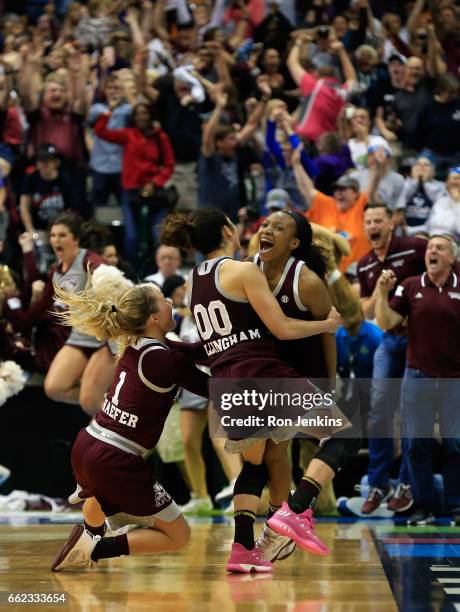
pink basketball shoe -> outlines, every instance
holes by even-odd
[[[297,514],[290,509],[287,502],[283,502],[281,507],[266,523],[278,534],[288,537],[294,541],[299,547],[312,553],[324,556],[328,555],[330,551],[321,541],[315,533],[312,515],[312,510],[308,509],[301,514]]]
[[[258,573],[263,572],[272,572],[272,563],[269,561],[265,561],[263,553],[258,547],[254,547],[252,550],[248,550],[242,545],[238,543],[233,543],[230,557],[227,563],[226,568],[228,572],[245,573],[250,573],[253,571]]]

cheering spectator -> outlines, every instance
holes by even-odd
[[[306,215],[310,221],[324,226],[332,231],[341,233],[349,240],[351,248],[350,254],[342,258],[339,269],[344,273],[350,265],[358,261],[369,249],[369,241],[365,234],[363,226],[364,208],[368,201],[369,195],[375,193],[378,177],[377,171],[374,167],[371,172],[371,177],[366,191],[360,192],[358,181],[345,175],[334,183],[332,197],[318,191],[315,187],[312,180],[304,170],[300,161],[300,146],[294,155],[293,160],[294,169],[299,188],[305,199],[309,209]]]
[[[266,77],[259,77],[258,83],[262,93],[262,98],[248,119],[244,127],[238,132],[231,126],[219,125],[222,114],[227,104],[228,95],[219,91],[216,96],[216,106],[209,120],[204,127],[201,154],[198,165],[199,193],[199,204],[204,207],[217,205],[235,221],[240,206],[246,204],[246,196],[244,182],[244,172],[250,169],[251,164],[259,161],[252,151],[243,149],[243,145],[253,136],[271,92],[268,86]]]
[[[396,379],[402,377],[406,361],[407,336],[402,326],[388,326],[374,357],[374,365],[371,398],[371,409],[369,415],[369,459],[368,476],[370,489],[368,496],[362,507],[361,512],[369,515],[378,508],[381,503],[388,500],[389,508],[396,512],[404,511],[412,505],[412,499],[410,491],[410,481],[407,464],[407,442],[403,437],[401,449],[401,464],[396,493],[392,488],[389,481],[389,471],[393,456],[393,424],[395,411],[399,406],[399,385]],[[364,218],[364,228],[372,248],[359,262],[358,267],[361,301],[366,318],[373,319],[379,290],[377,282],[381,272],[389,268],[400,281],[423,271],[426,240],[414,238],[400,238],[393,235],[394,226],[391,209],[381,204],[371,204],[366,207]]]
[[[457,78],[450,74],[446,74],[438,78],[436,85],[434,99],[421,110],[416,127],[416,146],[417,150],[423,149],[421,154],[426,154],[432,158],[436,168],[437,175],[443,176],[449,167],[460,165],[460,107],[459,82]]]
[[[96,135],[110,142],[121,145],[124,149],[122,169],[123,201],[123,210],[125,229],[125,253],[131,261],[135,261],[137,253],[138,235],[141,219],[141,210],[143,205],[148,206],[148,226],[147,230],[149,234],[154,232],[154,224],[158,224],[167,214],[167,209],[161,191],[168,179],[172,176],[175,160],[169,140],[165,133],[154,125],[150,108],[144,104],[137,104],[133,110],[133,119],[134,127],[111,129],[107,127],[111,114],[102,114],[94,126]]]
[[[460,243],[460,167],[456,167],[449,171],[446,183],[447,195],[441,197],[434,204],[429,217],[427,225],[429,234],[449,234],[457,243]]]
[[[254,35],[255,42],[263,42],[266,47],[271,47],[281,52],[285,51],[287,42],[290,34],[293,29],[292,25],[285,15],[281,12],[282,0],[268,0],[267,4],[268,8],[268,13],[259,25],[255,28]]]
[[[155,102],[159,120],[171,143],[176,161],[175,170],[172,179],[179,192],[179,208],[187,210],[193,210],[197,207],[198,193],[196,162],[200,153],[202,119],[200,114],[203,104],[198,104],[191,94],[191,83],[180,78],[180,73],[175,72],[174,75],[166,75],[156,80],[154,86],[156,91]]]
[[[115,195],[120,206],[121,202],[121,175],[123,148],[119,145],[111,143],[94,135],[90,161],[92,184],[92,191],[91,198],[93,206],[107,205],[111,194]],[[101,114],[111,111],[111,115],[108,124],[109,129],[125,128],[131,116],[131,105],[125,101],[121,80],[115,75],[109,75],[105,80],[103,91],[106,99],[104,103],[98,102],[91,107],[88,118],[88,124],[92,127]]]
[[[27,114],[29,126],[29,154],[35,157],[42,144],[48,143],[55,146],[63,162],[63,171],[67,173],[72,183],[80,211],[84,216],[89,214],[86,199],[86,173],[84,155],[83,124],[87,106],[85,84],[88,67],[87,57],[69,47],[67,57],[68,79],[64,80],[57,72],[49,74],[43,85],[42,76],[42,61],[44,49],[38,42],[29,44],[18,78],[21,94]]]
[[[309,97],[301,107],[297,131],[300,136],[316,141],[325,132],[335,131],[337,117],[348,99],[353,96],[356,79],[355,71],[343,44],[339,41],[333,41],[329,43],[331,50],[339,56],[345,79],[344,85],[339,85],[333,75],[333,71],[327,65],[318,71],[319,79],[306,71],[300,63],[300,53],[307,43],[311,42],[311,37],[304,34],[297,38],[287,60],[287,64],[293,79],[299,86],[303,97]]]
[[[457,246],[447,236],[434,236],[429,240],[425,257],[426,271],[421,275],[404,280],[397,288],[389,304],[388,295],[397,280],[392,270],[384,270],[379,278],[377,289],[376,313],[379,324],[386,329],[400,325],[408,316],[408,358],[402,386],[402,407],[408,439],[408,457],[415,504],[415,510],[408,521],[408,525],[424,525],[434,522],[434,498],[432,457],[434,424],[438,416],[443,449],[442,471],[444,478],[444,488],[447,505],[455,525],[460,525],[460,484],[458,468],[460,457],[460,418],[456,405],[459,392],[460,354],[457,338],[460,324],[459,277],[452,269],[457,253]]]
[[[371,134],[370,135],[371,123],[369,112],[366,108],[359,108],[351,108],[346,110],[346,114],[350,117],[350,122],[353,136],[348,140],[348,144],[353,162],[358,170],[368,167],[368,152],[370,147],[388,146],[387,142],[380,136]]]
[[[428,234],[428,229],[426,224],[434,203],[439,199],[447,195],[447,191],[444,183],[434,179],[434,168],[433,164],[429,158],[424,156],[419,156],[411,168],[410,177],[405,179],[404,190],[399,200],[396,205],[397,212],[404,215],[400,222],[408,236],[412,236],[416,234]]]
[[[36,230],[47,230],[50,221],[65,209],[76,208],[72,186],[66,175],[60,173],[60,162],[58,152],[52,144],[43,144],[40,148],[37,155],[37,170],[26,177],[20,200],[20,213],[22,222],[26,231],[32,233]]]
[[[369,184],[372,170],[377,171],[378,181],[376,191],[376,196],[386,205],[390,208],[394,209],[403,191],[404,185],[404,180],[402,175],[391,170],[391,150],[387,142],[382,145],[377,144],[371,145],[368,149],[367,163],[368,167],[350,172],[349,176],[357,180],[361,191],[365,190]],[[397,221],[398,225],[401,222]]]
[[[409,36],[406,28],[403,25],[399,14],[391,12],[387,12],[382,17],[382,26],[383,26],[386,39],[383,46],[383,52],[385,61],[394,53],[399,53],[407,57],[411,56],[411,52],[409,46]]]
[[[417,143],[416,129],[419,115],[424,107],[432,98],[432,86],[431,82],[425,75],[425,70],[423,62],[420,58],[414,57],[410,57],[407,61],[405,67],[405,78],[404,85],[400,90],[396,92],[393,105],[394,111],[399,122],[397,130],[397,136],[401,140],[403,147],[410,149],[415,148]]]

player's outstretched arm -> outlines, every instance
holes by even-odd
[[[341,325],[341,317],[333,307],[330,312],[327,319],[320,321],[304,321],[287,317],[283,313],[277,301],[271,292],[266,277],[256,264],[247,262],[240,265],[241,279],[245,293],[252,307],[271,333],[280,340],[296,339],[324,333],[333,333]]]

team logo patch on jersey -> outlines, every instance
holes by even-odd
[[[423,298],[423,294],[420,292],[419,292],[415,295],[415,299],[419,299]]]
[[[281,295],[281,302],[285,304],[289,302],[289,297],[287,295],[283,295],[282,297]]]
[[[397,297],[401,297],[403,293],[404,289],[405,288],[401,285],[399,285],[396,290],[395,292],[395,296]]]
[[[455,299],[460,300],[460,293],[453,292],[449,291],[451,292],[448,292],[449,297],[452,297],[450,298]]]
[[[404,261],[403,259],[392,262],[391,264],[394,268],[403,266],[404,265]]]
[[[368,276],[369,280],[370,279],[374,277],[374,273],[372,272],[370,272]]]
[[[171,497],[166,491],[160,483],[156,482],[153,487],[154,491],[155,499],[157,507],[167,503],[171,500]]]

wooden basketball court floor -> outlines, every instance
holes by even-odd
[[[17,520],[0,516],[0,611],[13,609],[122,611],[143,610],[186,612],[260,612],[264,611],[315,612],[383,612],[460,611],[460,529],[441,526],[409,531],[388,521],[348,522],[332,520],[320,521],[317,525],[318,534],[331,549],[331,556],[319,557],[297,550],[289,559],[275,564],[273,575],[228,575],[224,569],[233,534],[229,519],[191,519],[192,539],[188,547],[181,552],[153,557],[127,557],[101,561],[97,569],[91,571],[51,573],[48,567],[71,529],[72,518],[59,517],[58,522],[44,518],[24,518]],[[66,602],[57,604],[6,604],[9,593],[65,593]]]

